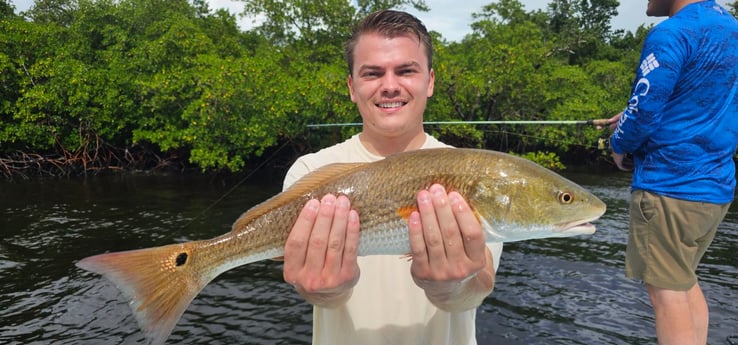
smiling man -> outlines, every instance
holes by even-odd
[[[375,256],[357,257],[360,218],[345,196],[326,195],[322,200],[308,201],[285,243],[284,277],[314,308],[312,344],[410,344],[435,345],[448,344],[475,345],[475,310],[493,289],[495,272],[503,244],[486,245],[480,224],[463,198],[456,192],[447,193],[441,186],[435,185],[417,193],[418,211],[411,213],[408,223],[413,261],[404,260],[395,256]],[[424,132],[423,117],[428,98],[432,96],[435,76],[432,66],[432,44],[426,28],[416,17],[404,12],[387,10],[370,14],[355,27],[345,50],[349,73],[347,82],[351,97],[363,120],[362,132],[341,143],[299,158],[288,171],[284,184],[285,189],[301,177],[327,164],[341,162],[373,162],[395,153],[412,150],[447,146]]]

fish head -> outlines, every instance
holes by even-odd
[[[606,204],[586,189],[556,173],[530,161],[519,157],[505,155],[481,169],[472,192],[473,196],[468,198],[472,207],[476,212],[485,231],[487,242],[509,242],[540,238],[561,237],[590,234],[594,233],[596,229],[592,223],[606,212]]]

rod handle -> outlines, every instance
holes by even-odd
[[[597,126],[601,126],[605,127],[610,125],[610,119],[594,119],[586,121],[588,122],[586,123],[589,124]]]

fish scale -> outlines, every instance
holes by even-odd
[[[282,256],[284,244],[294,223],[306,202],[312,198],[320,199],[328,193],[346,195],[361,217],[359,255],[391,254],[400,255],[409,253],[407,217],[416,209],[417,192],[437,183],[464,196],[483,228],[487,242],[505,242],[548,237],[563,237],[594,233],[595,227],[589,223],[605,213],[605,204],[585,189],[553,172],[525,159],[496,151],[469,149],[440,148],[403,152],[373,163],[351,163],[331,164],[305,176],[287,190],[244,212],[234,223],[230,231],[215,238],[157,247],[96,255],[76,262],[78,267],[103,275],[114,283],[128,299],[137,320],[150,344],[164,343],[184,311],[204,286],[221,273],[235,267],[253,262]]]

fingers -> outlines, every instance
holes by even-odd
[[[611,118],[610,120],[610,124],[609,129],[612,131],[616,129],[621,118],[623,114],[623,112],[621,112]]]
[[[611,130],[614,130],[617,126],[620,119],[623,113],[622,111],[614,116],[608,119],[602,123],[598,123],[597,122],[596,127],[598,130],[607,127]]]
[[[408,222],[409,237],[413,266],[420,265],[428,266],[428,255],[426,247],[425,237],[423,231],[423,224],[421,221],[420,213],[417,211],[413,211],[410,215]],[[421,205],[421,195],[419,192],[418,199],[418,204]],[[427,200],[422,202],[428,202]]]
[[[453,216],[446,196],[440,194],[445,194],[445,190],[440,186],[434,185],[427,191],[420,191],[418,194],[418,209],[423,230],[422,233],[424,241],[426,256],[418,258],[427,262],[431,267],[437,267],[445,261],[446,253],[446,243],[450,241],[453,246],[453,239],[445,239],[445,235],[453,230],[454,225],[450,225],[451,229],[443,229],[442,226],[449,226],[448,223],[443,224],[440,222],[448,222],[448,215]]]
[[[344,244],[341,267],[340,266],[341,271],[346,272],[350,275],[359,270],[357,260],[358,250],[360,239],[360,225],[358,212],[350,209]]]
[[[303,293],[322,293],[329,292],[338,293],[353,286],[358,278],[358,266],[356,256],[358,250],[360,226],[358,213],[350,208],[350,203],[347,197],[342,195],[337,197],[331,194],[327,194],[319,201],[314,199],[307,202],[299,215],[291,231],[285,244],[284,271],[284,279]]]
[[[284,253],[285,259],[284,265],[285,279],[293,284],[294,277],[304,264],[307,251],[307,244],[310,238],[310,234],[314,226],[320,204],[317,199],[311,199],[306,203],[291,230],[285,245]],[[286,277],[290,274],[290,278]]]
[[[339,272],[343,264],[343,259],[347,241],[354,241],[354,236],[358,241],[358,216],[355,211],[351,211],[349,205],[349,199],[342,195],[335,199],[329,197],[330,201],[335,201],[335,210],[329,232],[327,242],[323,245],[318,239],[314,245],[315,252],[325,251],[325,269],[331,272]],[[357,243],[350,247],[355,252],[355,247],[359,244]],[[324,266],[319,264],[316,259],[315,266]],[[326,212],[329,212],[329,205],[326,205]],[[314,240],[311,236],[311,245]],[[351,232],[351,238],[347,238]],[[350,256],[351,253],[346,253]]]
[[[460,232],[460,236],[463,242],[463,248],[467,257],[473,261],[483,260],[486,255],[486,248],[485,237],[478,219],[465,200],[458,192],[450,192],[448,196],[451,204],[451,209],[457,222]]]
[[[331,194],[327,194],[321,200],[316,219],[309,238],[307,252],[305,260],[305,269],[309,271],[318,271],[322,270],[326,257],[327,248],[329,239],[329,235],[333,229],[333,222],[336,204],[336,197]]]
[[[447,193],[441,185],[433,185],[426,191],[420,191],[417,198],[418,206],[418,212],[412,213],[409,220],[410,240],[414,265],[427,265],[429,269],[435,271],[460,269],[463,271],[478,266],[469,262],[484,262],[484,236],[477,218],[461,195],[456,192]]]

